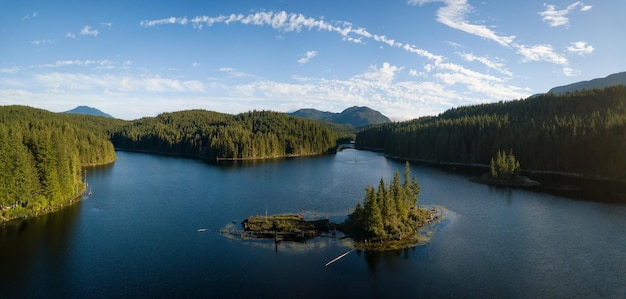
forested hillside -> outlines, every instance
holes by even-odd
[[[47,111],[21,106],[0,106],[0,219],[3,221],[49,211],[63,205],[81,193],[84,189],[82,166],[109,163],[115,160],[114,150],[103,128],[114,126],[112,121],[103,121],[98,117],[76,116],[53,113]],[[102,129],[92,129],[97,127]]]
[[[339,134],[315,121],[289,116],[283,113],[264,111],[255,111],[234,115],[225,114],[201,110],[191,110],[171,113],[164,113],[154,117],[136,120],[123,127],[111,137],[116,148],[182,155],[208,159],[249,159],[320,154],[333,151],[336,147]]]
[[[369,125],[386,123],[390,122],[390,119],[382,114],[378,111],[365,107],[360,107],[354,106],[344,110],[340,113],[336,113],[321,111],[314,109],[300,109],[288,115],[311,119],[319,120],[332,123],[350,126],[350,127],[355,128]]]
[[[598,177],[625,180],[626,176],[626,160],[623,155],[626,151],[626,87],[620,85],[601,89],[582,91],[560,95],[548,94],[515,101],[478,105],[451,109],[435,117],[426,117],[404,122],[386,124],[372,127],[357,133],[356,147],[381,149],[390,155],[411,159],[437,162],[471,163],[488,165],[491,158],[500,150],[513,153],[525,170],[553,171],[580,174],[586,177]]]

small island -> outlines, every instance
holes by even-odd
[[[516,160],[512,153],[507,154],[503,151],[498,151],[496,157],[491,159],[490,164],[490,171],[477,178],[472,179],[472,181],[495,186],[512,187],[532,187],[540,185],[540,183],[519,174],[520,170],[520,162]]]
[[[243,237],[274,239],[276,242],[285,240],[288,241],[305,241],[321,234],[335,228],[337,225],[330,223],[328,219],[324,219],[308,221],[304,219],[304,216],[297,214],[277,214],[279,215],[259,216],[252,216],[245,219],[242,223],[244,227]]]
[[[284,214],[265,216],[252,216],[245,219],[242,223],[244,230],[238,234],[244,238],[253,238],[274,239],[277,243],[284,240],[293,241],[305,241],[328,232],[337,230],[354,240],[356,249],[362,249],[375,251],[396,250],[416,246],[420,240],[419,229],[425,226],[429,222],[441,219],[441,212],[437,209],[425,209],[417,207],[420,186],[417,182],[415,177],[411,177],[410,165],[407,161],[405,168],[403,183],[398,170],[388,186],[381,177],[377,191],[373,186],[367,186],[365,198],[362,205],[359,201],[354,211],[343,223],[338,224],[332,223],[327,219],[307,221],[302,215],[292,214]]]

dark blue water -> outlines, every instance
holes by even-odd
[[[354,252],[328,267],[323,264],[350,249],[350,241],[319,237],[305,244],[283,242],[276,248],[272,242],[239,240],[222,235],[218,230],[251,215],[270,213],[298,212],[310,217],[327,217],[336,221],[342,220],[363,196],[366,185],[377,186],[380,178],[390,179],[396,169],[403,170],[404,164],[370,152],[347,150],[332,156],[217,166],[194,160],[133,153],[118,152],[118,161],[113,165],[89,170],[88,177],[94,195],[59,212],[7,225],[0,232],[0,297],[80,298],[137,297],[266,297],[296,297],[309,298],[332,297],[477,297],[481,298],[576,297],[591,298],[626,297],[626,205],[575,200],[522,190],[495,188],[470,182],[467,176],[415,166],[411,169],[422,187],[419,205],[437,205],[446,208],[444,222],[430,228],[432,239],[428,244],[401,251],[381,253]]]

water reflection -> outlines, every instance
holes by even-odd
[[[41,277],[33,274],[41,271],[51,273],[61,271],[66,268],[70,257],[69,247],[75,229],[75,225],[80,215],[81,201],[59,211],[33,218],[15,220],[0,226],[0,265],[4,268],[0,272],[0,279],[7,288],[3,288],[2,293],[7,298],[12,298],[11,294],[19,294],[19,291],[32,285],[39,285]],[[42,294],[57,294],[65,289],[67,281],[57,276],[53,276],[55,289],[43,289],[37,291]],[[49,255],[56,256],[53,259],[44,258]]]

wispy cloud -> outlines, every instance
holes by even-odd
[[[109,29],[111,29],[113,25],[113,23],[109,22],[102,22],[100,23],[101,27]]]
[[[90,35],[96,37],[99,33],[97,29],[93,29],[91,26],[85,25],[81,30],[79,33],[81,35]]]
[[[292,32],[300,32],[304,30],[314,30],[330,32],[338,34],[342,36],[344,41],[362,43],[363,39],[370,39],[375,41],[392,47],[401,48],[408,52],[413,53],[425,58],[438,60],[440,57],[417,47],[397,41],[384,35],[378,35],[370,33],[364,28],[355,26],[348,22],[328,22],[322,19],[307,17],[301,14],[281,12],[258,12],[246,15],[241,14],[221,15],[215,17],[203,16],[197,16],[191,19],[184,17],[171,17],[153,20],[145,20],[140,22],[141,27],[153,27],[163,25],[186,25],[191,22],[192,27],[200,30],[206,27],[210,27],[219,24],[230,24],[237,23],[245,25],[266,26],[270,26],[274,29],[283,33]]]
[[[51,44],[55,42],[55,40],[45,39],[41,39],[43,40],[36,40],[29,42],[34,45],[38,45]]]
[[[562,67],[561,71],[563,75],[570,77],[579,75],[580,71],[574,69],[569,66],[569,61],[564,56],[557,53],[554,50],[551,45],[537,45],[528,47],[520,45],[517,52],[524,56],[523,62],[536,61],[546,61],[558,65]],[[582,52],[589,51],[593,51],[593,48],[589,49],[585,44],[575,44],[569,47],[568,46],[568,51],[573,52],[578,51]]]
[[[593,46],[587,44],[587,43],[583,41],[579,41],[577,42],[573,42],[569,44],[571,45],[566,48],[569,53],[578,54],[582,56],[586,55],[591,54],[594,50]]]
[[[78,33],[78,35],[89,36],[97,37],[99,33],[100,32],[96,29],[88,25],[85,25]],[[65,37],[75,39],[76,37],[76,33],[71,32],[67,32]],[[101,26],[105,28],[109,28],[109,30],[112,26],[112,23],[101,23]]]
[[[503,74],[508,76],[512,76],[513,74],[505,68],[504,64],[500,62],[492,60],[487,57],[483,57],[475,56],[475,55],[471,53],[467,53],[461,52],[463,53],[456,53],[463,58],[468,61],[477,61],[483,64],[491,69],[495,70]]]
[[[45,64],[40,65],[39,67],[52,68],[56,67],[75,66],[94,66],[102,68],[110,68],[113,66],[113,62],[109,60],[60,60],[53,63]]]
[[[153,92],[164,93],[187,92],[197,93],[202,92],[206,92],[206,88],[202,82],[195,80],[182,80],[152,76],[117,75],[107,74],[101,75],[95,74],[67,73],[54,72],[38,74],[35,77],[38,83],[51,90],[94,90],[99,89],[111,92],[115,91],[126,92]]]
[[[307,51],[305,55],[301,58],[296,61],[301,64],[305,64],[309,62],[313,57],[317,56],[317,51]]]
[[[26,20],[32,18],[37,17],[38,13],[37,12],[33,12],[33,13],[28,14],[23,17],[22,16],[22,20]]]
[[[569,26],[569,19],[567,16],[573,11],[579,8],[581,12],[589,11],[593,6],[584,5],[582,2],[578,1],[568,5],[565,9],[557,10],[555,5],[544,4],[546,10],[539,12],[539,14],[543,20],[548,23],[552,27],[565,26]]]
[[[338,34],[343,37],[343,40],[351,42],[369,40],[387,46],[399,49],[418,56],[428,61],[424,68],[425,72],[409,72],[409,76],[420,75],[425,77],[429,75],[436,80],[442,82],[446,85],[465,85],[468,90],[483,94],[487,98],[505,99],[510,97],[519,98],[527,92],[519,87],[505,85],[506,80],[474,71],[453,63],[445,62],[446,58],[415,46],[392,38],[385,35],[374,34],[362,27],[355,26],[348,22],[331,22],[298,14],[282,12],[258,12],[246,15],[239,14],[221,15],[215,17],[199,16],[190,19],[175,17],[153,20],[146,20],[139,23],[144,27],[150,27],[162,25],[185,25],[189,23],[194,28],[199,30],[219,24],[237,24],[260,26],[270,26],[281,33],[294,32],[300,32],[304,30],[315,30]],[[376,88],[381,88],[380,84],[391,84],[396,73],[404,67],[396,67],[384,63],[383,66],[375,72],[370,72],[354,77],[352,82],[360,80],[360,84],[364,84],[363,79],[370,77],[375,77],[380,80],[377,84],[367,83],[371,86],[376,85]],[[484,37],[489,36],[500,44],[505,45],[512,44],[513,37],[500,37],[483,26],[465,26],[461,27]],[[465,56],[483,63],[510,77],[510,73],[502,65],[484,58]],[[464,10],[456,6],[470,7],[463,1],[447,1],[453,6],[453,10],[457,12],[455,20],[461,22],[461,17],[465,14]],[[450,16],[453,12],[449,10],[443,14]]]
[[[437,21],[450,27],[474,35],[490,40],[494,41],[503,46],[509,46],[514,40],[516,36],[508,36],[500,35],[486,26],[482,25],[473,24],[468,20],[467,15],[473,11],[472,6],[467,3],[467,0],[409,0],[408,3],[414,5],[422,5],[431,2],[443,2],[445,5],[437,11]]]
[[[168,18],[155,20],[148,20],[142,21],[140,22],[140,26],[145,27],[152,27],[161,25],[174,24],[185,25],[188,23],[188,19],[185,17],[181,18],[172,17]]]

